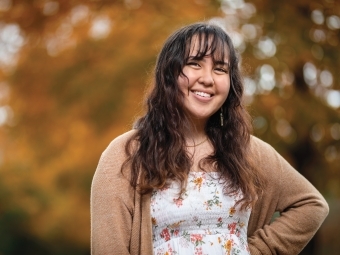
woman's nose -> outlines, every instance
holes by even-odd
[[[209,70],[205,71],[202,71],[201,75],[198,80],[198,82],[204,85],[205,86],[210,86],[214,84],[214,81],[211,71],[207,71]]]

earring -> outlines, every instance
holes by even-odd
[[[222,128],[223,126],[223,119],[224,121],[222,110],[221,108],[220,117],[220,124]]]

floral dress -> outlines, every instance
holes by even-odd
[[[221,255],[250,255],[247,242],[247,228],[251,210],[240,210],[239,205],[235,206],[237,200],[243,196],[241,192],[231,195],[225,195],[223,192],[223,185],[219,178],[219,173],[191,172],[188,177],[188,183],[185,192],[179,198],[180,185],[174,182],[166,188],[153,191],[151,199],[151,210],[153,237],[153,243],[154,255],[171,255],[175,254],[180,255],[204,255],[208,254]]]

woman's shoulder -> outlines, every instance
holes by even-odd
[[[135,135],[137,131],[135,130],[130,130],[120,135],[113,139],[103,153],[104,154],[110,153],[108,154],[115,153],[120,153],[125,151],[125,147],[127,142]]]
[[[251,135],[250,140],[250,148],[252,153],[262,153],[266,154],[267,153],[271,153],[276,152],[274,148],[271,145],[255,136]]]
[[[98,167],[100,165],[103,169],[107,169],[107,166],[118,166],[122,164],[126,159],[127,155],[126,154],[126,145],[129,140],[136,134],[136,130],[131,130],[118,136],[112,140],[108,146],[103,152],[100,158]]]
[[[251,157],[254,162],[255,165],[262,168],[263,169],[268,171],[272,171],[274,169],[280,169],[281,161],[280,163],[280,158],[281,158],[279,154],[271,145],[264,141],[254,136],[251,136],[250,143],[250,151]]]

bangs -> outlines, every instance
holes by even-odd
[[[186,45],[186,51],[185,60],[189,60],[189,57],[193,57],[196,59],[202,59],[207,56],[211,56],[214,63],[220,63],[229,62],[229,48],[226,42],[225,34],[221,33],[223,31],[217,31],[214,27],[208,26],[200,27],[194,32],[190,38],[187,38]]]

